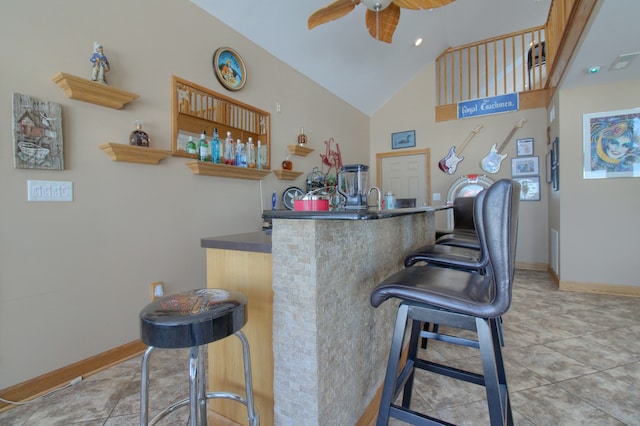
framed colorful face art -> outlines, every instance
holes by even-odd
[[[583,115],[583,153],[584,157],[583,172],[583,179],[590,179],[628,177],[640,177],[640,108],[635,109],[596,113]]]
[[[213,57],[213,66],[216,76],[222,85],[227,89],[233,91],[237,91],[241,89],[246,82],[246,70],[244,62],[238,53],[232,49],[227,47],[223,47],[216,50]]]

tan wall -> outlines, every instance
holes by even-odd
[[[3,196],[0,209],[0,386],[1,389],[139,338],[138,312],[149,300],[149,284],[161,279],[169,292],[205,286],[205,250],[199,247],[201,238],[261,229],[260,193],[268,209],[273,189],[280,193],[290,185],[304,187],[305,175],[321,165],[319,153],[324,153],[324,141],[332,137],[339,142],[344,162],[366,162],[369,157],[369,118],[327,92],[187,1],[117,0],[107,2],[26,0],[3,3],[0,9],[2,76],[0,87],[0,160],[0,192]],[[261,182],[193,175],[185,165],[185,158],[170,157],[156,166],[113,162],[97,147],[104,142],[127,143],[135,119],[144,121],[154,148],[170,150],[171,120],[171,78],[174,74],[272,113],[273,164],[282,161],[288,144],[294,143],[299,129],[303,126],[315,151],[307,157],[292,157],[295,169],[305,173],[295,181],[278,181],[272,173]],[[11,99],[14,92],[62,104],[65,160],[65,171],[14,169],[12,165]],[[140,94],[140,98],[119,111],[69,99],[50,79],[60,71],[88,78],[94,40],[102,43],[113,70],[106,75],[111,86]],[[249,71],[247,84],[240,92],[227,92],[217,81],[210,66],[215,48],[229,45],[241,54]],[[27,180],[73,181],[75,201],[68,203],[27,203]],[[282,105],[282,113],[275,112],[276,101]]]
[[[540,156],[541,201],[528,201],[521,204],[520,224],[517,257],[517,261],[544,265],[548,264],[547,245],[547,194],[550,186],[545,183],[545,168],[544,161],[547,150],[547,121],[546,110],[541,108],[475,118],[435,123],[435,68],[432,64],[410,82],[383,107],[371,117],[371,155],[370,164],[375,165],[375,153],[391,151],[391,133],[408,130],[416,130],[416,148],[431,148],[431,189],[433,193],[440,193],[444,202],[449,188],[460,176],[471,174],[486,174],[479,166],[480,160],[489,153],[491,147],[495,142],[499,146],[505,139],[517,121],[524,117],[528,121],[515,134],[508,144],[504,152],[509,156],[503,160],[499,173],[487,175],[496,180],[511,177],[511,159],[516,156],[515,140],[519,138],[534,138],[534,156]],[[462,153],[464,160],[459,163],[455,173],[451,175],[444,173],[436,165],[448,152],[452,145],[460,146],[477,124],[484,124],[483,128],[471,141]],[[442,212],[437,218],[437,227],[446,228],[446,215]]]
[[[561,281],[632,286],[640,286],[636,267],[638,260],[637,249],[640,233],[637,225],[640,208],[640,181],[636,178],[594,179],[582,179],[583,161],[582,148],[583,139],[582,124],[583,114],[637,108],[640,95],[640,80],[636,80],[576,90],[565,90],[560,93],[560,111],[562,119],[560,129],[560,221],[562,230],[560,239]]]

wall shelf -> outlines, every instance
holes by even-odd
[[[138,163],[147,164],[158,164],[163,159],[171,155],[169,151],[153,149],[151,148],[113,143],[109,142],[101,145],[98,147],[110,156],[113,161]]]
[[[298,177],[303,174],[303,172],[291,171],[287,170],[283,170],[275,169],[277,170],[273,170],[273,172],[277,177],[278,179],[283,180],[294,180]]]
[[[139,95],[129,92],[114,88],[110,86],[85,79],[66,73],[61,72],[52,78],[52,79],[65,93],[69,98],[116,109],[122,109],[126,104],[139,97]]]
[[[271,170],[262,170],[250,168],[238,167],[230,165],[211,163],[212,162],[192,161],[185,164],[192,170],[193,174],[200,175],[214,176],[223,177],[256,180],[260,180],[270,173],[271,173]]]
[[[297,144],[295,145],[288,145],[289,152],[294,155],[302,156],[306,156],[310,153],[314,151],[313,149],[302,145]]]

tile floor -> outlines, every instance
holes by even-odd
[[[559,292],[546,272],[517,270],[511,310],[505,315],[503,324],[506,346],[503,350],[515,422],[519,425],[640,425],[640,298]],[[51,425],[114,426],[138,424],[140,356],[89,377],[74,386],[48,396],[32,404],[17,407],[0,414],[0,425]],[[416,409],[461,425],[478,425],[489,424],[483,388],[419,372],[413,405]],[[151,385],[151,415],[187,393],[186,370],[188,355],[186,350],[158,350],[152,358]],[[479,371],[477,351],[433,341],[429,343],[428,358]],[[163,419],[162,425],[187,424],[186,407]],[[403,424],[392,420],[393,426]]]

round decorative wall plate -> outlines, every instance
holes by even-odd
[[[233,49],[226,47],[221,47],[216,50],[213,57],[213,68],[217,78],[226,89],[233,91],[238,91],[244,86],[247,77],[245,65],[239,54]]]

